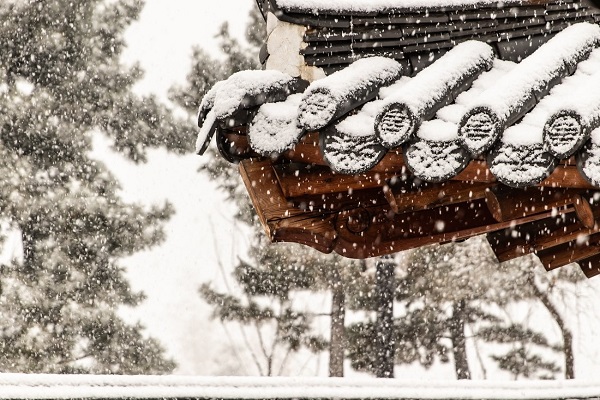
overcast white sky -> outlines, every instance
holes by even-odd
[[[123,58],[125,62],[140,61],[146,72],[145,79],[140,86],[144,91],[148,90],[158,93],[165,93],[174,82],[183,82],[189,69],[192,46],[198,45],[216,55],[220,53],[214,37],[222,23],[227,21],[233,34],[239,37],[243,37],[249,11],[254,4],[254,0],[146,0],[146,5],[138,21],[133,23],[127,33],[128,48]]]
[[[107,150],[106,144],[99,140],[97,146],[100,157],[107,161],[122,183],[123,194],[127,199],[151,204],[161,203],[168,199],[176,208],[177,213],[167,225],[167,240],[163,245],[148,252],[139,254],[126,261],[129,277],[134,289],[142,290],[149,296],[143,305],[127,313],[133,319],[141,319],[152,335],[160,339],[179,364],[178,374],[222,374],[227,367],[216,360],[216,355],[225,350],[229,343],[224,338],[220,324],[209,321],[210,310],[198,297],[199,284],[220,278],[215,248],[219,246],[226,268],[230,268],[233,261],[230,255],[243,237],[236,236],[238,231],[232,224],[233,207],[223,204],[223,198],[205,176],[196,173],[202,159],[195,155],[180,157],[153,150],[147,165],[135,166]],[[128,48],[123,58],[124,62],[140,62],[146,72],[144,80],[136,88],[143,92],[152,92],[166,99],[166,91],[175,83],[183,83],[189,67],[192,46],[198,45],[217,54],[217,44],[213,37],[222,23],[228,19],[234,34],[242,36],[248,13],[253,3],[249,0],[148,0],[139,20],[130,27],[126,36]]]

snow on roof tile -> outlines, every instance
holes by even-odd
[[[395,10],[420,9],[469,6],[473,7],[494,5],[500,7],[507,5],[521,5],[529,2],[525,0],[507,0],[501,2],[497,0],[274,0],[274,3],[280,8],[287,11],[298,12],[310,12],[316,14],[329,12],[338,14],[354,12],[363,13],[371,13]]]
[[[307,89],[300,104],[299,122],[302,127],[308,130],[319,130],[345,114],[352,109],[375,97],[381,87],[390,85],[401,77],[402,67],[397,61],[382,57],[372,57],[367,59],[358,60],[346,68],[336,73],[312,83]]]
[[[588,57],[592,50],[600,44],[600,26],[588,23],[578,23],[567,28],[553,38],[516,66],[506,77],[481,93],[462,119],[459,125],[459,137],[463,145],[474,155],[489,150],[503,132],[506,126],[512,124],[526,113],[562,78],[568,75],[571,69],[570,65],[575,65]]]
[[[275,70],[267,71],[242,71],[235,73],[219,86],[214,94],[208,93],[202,101],[203,104],[210,104],[212,96],[213,110],[217,118],[225,118],[230,116],[237,110],[262,101],[254,98],[265,96],[275,96],[282,100],[286,98],[290,91],[289,87],[293,84],[294,80],[291,76]]]
[[[293,94],[284,101],[272,103],[266,103],[260,106],[256,115],[252,120],[248,128],[248,138],[250,146],[260,154],[264,156],[268,156],[281,153],[286,150],[293,148],[301,137],[303,132],[298,123],[298,109],[302,96],[301,94]]]
[[[422,120],[431,118],[440,106],[450,100],[467,87],[484,71],[491,68],[494,58],[493,49],[488,45],[479,41],[468,41],[459,44],[443,56],[436,62],[426,68],[405,85],[385,98],[383,107],[376,117],[375,130],[383,145],[389,148],[396,147],[408,139],[418,128]]]
[[[600,90],[591,90],[584,103],[564,94],[590,87],[588,82],[600,82],[600,77],[591,80],[591,73],[600,70],[600,49],[594,50],[600,43],[600,27],[586,23],[580,23],[562,31],[520,64],[495,59],[491,69],[461,87],[462,93],[453,95],[450,99],[436,98],[438,113],[425,117],[420,115],[421,127],[402,148],[409,169],[419,178],[431,182],[447,180],[461,171],[471,159],[466,147],[457,137],[461,116],[478,105],[492,106],[499,101],[510,109],[515,104],[505,104],[507,99],[516,104],[528,102],[533,104],[521,105],[519,118],[511,118],[501,113],[505,127],[509,127],[498,144],[487,155],[491,171],[505,184],[518,187],[536,184],[553,170],[560,158],[548,152],[548,143],[544,142],[542,132],[556,112],[571,107],[584,114],[580,119],[586,122],[584,139],[588,138],[592,130],[600,126]],[[385,67],[384,59],[378,58],[371,65],[368,58],[358,62],[365,82],[375,82],[370,91],[354,97],[352,106],[348,107],[348,95],[330,99],[327,105],[337,109],[344,105],[344,113],[355,110],[343,118],[340,112],[321,129],[321,150],[334,171],[349,174],[357,174],[372,168],[387,152],[374,132],[375,117],[385,104],[386,100],[369,101],[361,107],[361,99],[372,98],[379,92],[380,99],[403,90],[410,96],[420,77],[428,75],[427,69],[412,78],[403,77],[392,83],[396,70]],[[250,125],[250,145],[258,154],[274,156],[292,147],[302,133],[299,117],[303,108],[298,105],[299,94],[281,103],[284,99],[254,98],[254,111],[247,115],[246,125]],[[581,158],[585,177],[594,185],[600,185],[600,144],[592,141],[583,146],[584,140],[572,139],[574,150],[567,155],[575,153]],[[272,87],[271,71],[257,71],[252,74],[235,76],[236,87],[253,87],[253,93]],[[361,86],[355,75],[351,80],[342,77],[352,73],[353,68],[348,68],[314,83],[311,87],[325,87],[327,81],[346,81],[357,87]],[[432,65],[430,71],[448,69],[450,74],[468,74],[462,64],[448,63],[442,57]],[[208,95],[214,97],[214,108],[219,106],[219,91],[233,84],[227,82]],[[520,98],[504,93],[517,86],[528,88]],[[227,103],[229,111],[241,108],[246,98],[237,96],[239,104]],[[455,50],[470,49],[475,53],[480,52],[479,44],[470,46],[466,43]],[[257,127],[261,127],[261,141],[256,140]],[[289,82],[292,77],[280,77],[277,82]],[[225,120],[221,117],[221,129],[226,129]],[[202,127],[203,142],[208,128]],[[239,81],[245,75],[250,82]],[[572,131],[562,129],[566,136]],[[203,104],[211,102],[209,97]]]

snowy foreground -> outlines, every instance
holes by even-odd
[[[210,377],[146,376],[43,375],[0,374],[0,399],[13,399],[146,398],[265,399],[305,399],[309,398],[332,399],[527,399],[567,399],[600,398],[600,382],[570,381],[516,381],[504,382],[482,381],[404,381],[400,379],[381,380],[371,379],[313,378]]]

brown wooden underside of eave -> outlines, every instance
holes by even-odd
[[[406,172],[399,151],[391,151],[372,171],[359,175],[336,174],[326,167],[315,141],[315,135],[311,134],[279,160],[252,158],[240,162],[240,172],[265,231],[272,241],[301,243],[325,253],[334,251],[346,257],[359,259],[389,254],[430,244],[464,240],[485,233],[499,259],[503,261],[530,253],[544,252],[544,266],[552,269],[600,252],[600,246],[590,238],[590,245],[584,239],[600,233],[596,220],[600,217],[600,206],[592,201],[594,190],[581,176],[573,162],[568,161],[559,166],[552,175],[538,186],[524,190],[510,189],[498,184],[483,160],[475,160],[460,174],[451,180],[440,184],[416,183]],[[589,264],[585,274],[592,276],[600,271]],[[513,240],[515,228],[521,241]]]

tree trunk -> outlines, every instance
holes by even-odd
[[[395,286],[395,279],[394,262],[387,257],[381,257],[377,264],[376,271],[377,307],[376,336],[377,341],[376,346],[377,355],[376,375],[379,378],[394,378],[395,351],[395,338],[393,314],[393,305]]]
[[[535,294],[554,319],[558,326],[562,336],[563,342],[563,350],[565,358],[565,379],[575,379],[574,362],[573,337],[572,334],[566,324],[566,322],[562,317],[550,299],[547,293],[537,286],[533,274],[531,274],[529,278],[529,282]]]
[[[331,328],[330,335],[330,344],[329,373],[330,377],[344,377],[344,361],[345,339],[345,289],[339,271],[335,271],[334,281],[332,288]]]
[[[21,232],[21,236],[23,252],[23,265],[27,268],[33,268],[35,260],[35,239],[33,236],[31,225],[31,222],[28,220],[27,222],[19,226]]]
[[[471,379],[471,375],[469,367],[466,348],[465,325],[465,317],[464,313],[465,309],[465,301],[462,300],[454,304],[453,309],[453,315],[450,321],[450,332],[453,349],[454,362],[457,379],[461,380],[464,379]]]

